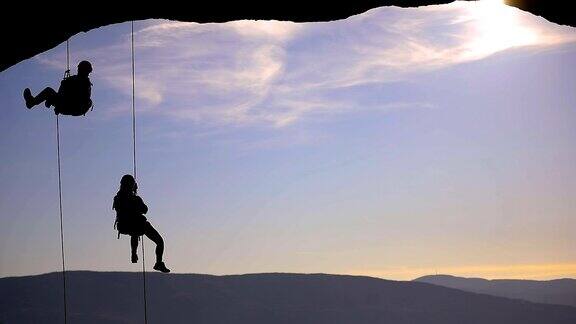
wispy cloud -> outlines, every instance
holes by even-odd
[[[387,107],[430,107],[428,103],[407,101],[391,96],[386,101],[367,106],[360,104],[355,96],[347,98],[340,94],[366,86],[409,80],[415,75],[474,60],[478,60],[511,48],[524,47],[543,47],[576,41],[576,34],[573,29],[555,25],[511,7],[481,1],[477,2],[456,2],[449,5],[405,9],[393,7],[375,9],[363,14],[336,22],[300,24],[276,21],[237,21],[220,24],[205,24],[165,21],[148,22],[136,31],[136,93],[140,111],[186,120],[205,125],[265,125],[276,128],[282,128],[308,118],[353,112],[362,109],[388,110]],[[91,57],[95,64],[94,77],[97,83],[102,82],[126,98],[131,95],[131,74],[129,37],[126,33],[117,43],[102,46],[79,54]],[[51,55],[43,55],[37,59],[48,66],[58,67],[62,64]]]

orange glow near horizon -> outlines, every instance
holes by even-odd
[[[364,275],[368,276],[394,280],[412,280],[422,276],[438,274],[472,278],[497,279],[514,279],[537,280],[548,280],[564,278],[576,278],[576,263],[559,263],[557,264],[528,264],[506,265],[476,265],[456,267],[432,268],[393,268],[378,270],[355,270],[345,273],[352,275]]]

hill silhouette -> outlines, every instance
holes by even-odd
[[[367,277],[318,274],[287,274],[281,273],[217,276],[194,274],[166,274],[149,273],[148,277],[148,319],[150,323],[244,323],[257,324],[312,323],[319,324],[356,323],[414,323],[441,324],[488,323],[495,324],[576,323],[576,307],[540,304],[466,292],[419,282],[392,281]],[[142,319],[141,273],[72,271],[67,273],[68,287],[68,311],[70,323],[141,323]],[[0,323],[61,323],[63,318],[61,300],[62,287],[59,272],[34,276],[1,278],[0,283]]]
[[[540,303],[567,305],[576,307],[576,279],[559,279],[546,281],[526,280],[518,280],[504,279],[490,280],[478,278],[465,278],[446,275],[431,275],[421,277],[413,280],[419,282],[424,282],[446,287],[458,289],[471,292],[480,293],[510,298],[523,299],[529,301]]]

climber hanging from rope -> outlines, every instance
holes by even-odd
[[[57,93],[52,87],[47,87],[36,96],[33,96],[30,89],[26,88],[23,93],[27,108],[29,109],[44,102],[47,109],[54,105],[54,110],[55,114],[78,116],[85,115],[92,106],[91,93],[91,88],[92,84],[88,76],[92,71],[92,66],[90,62],[86,61],[81,61],[78,65],[78,74],[70,76],[68,69],[65,73],[65,76],[61,83]]]
[[[161,236],[153,226],[149,223],[144,215],[148,212],[148,208],[137,194],[137,183],[132,175],[127,174],[122,177],[120,184],[120,188],[117,194],[114,198],[113,207],[117,214],[115,227],[118,231],[118,235],[125,234],[131,236],[131,262],[136,264],[138,260],[137,251],[139,236],[145,235],[156,244],[156,263],[153,268],[158,271],[166,273],[171,271],[165,265],[162,260],[164,247],[164,242]]]

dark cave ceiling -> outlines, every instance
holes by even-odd
[[[0,22],[4,38],[0,60],[0,72],[24,60],[55,47],[73,35],[103,26],[121,22],[154,18],[198,22],[222,22],[245,19],[280,20],[299,22],[324,21],[343,19],[366,11],[373,8],[390,5],[408,7],[448,3],[453,1],[409,0],[382,0],[376,1],[333,2],[322,6],[316,5],[312,6],[310,2],[273,2],[263,3],[255,1],[246,1],[227,4],[216,1],[204,3],[200,6],[194,3],[181,1],[141,2],[135,7],[129,7],[128,3],[118,6],[118,2],[92,2],[84,4],[78,2],[71,4],[64,2],[35,4],[26,2],[12,3],[9,10],[4,12],[5,17]],[[576,26],[576,16],[569,8],[571,1],[517,0],[506,0],[506,3],[535,14],[555,23]]]

